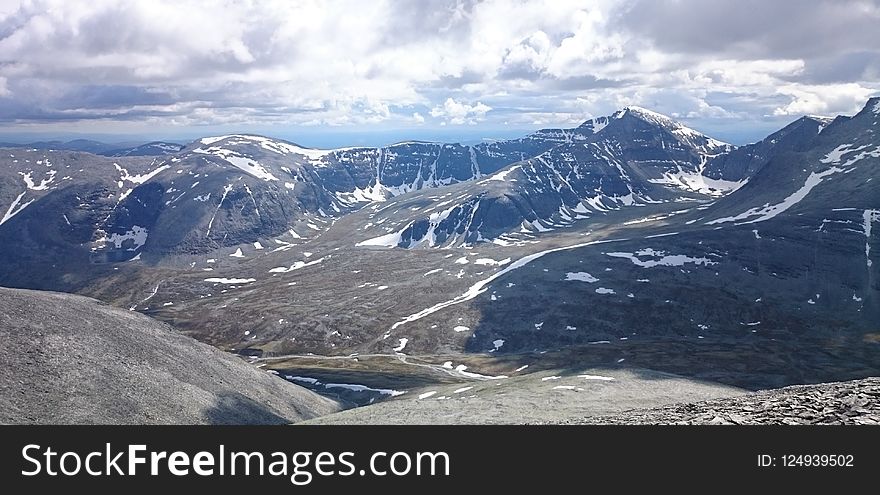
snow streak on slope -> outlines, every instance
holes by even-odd
[[[205,154],[218,157],[226,161],[237,168],[257,178],[267,181],[277,181],[278,179],[262,165],[253,159],[244,155],[237,151],[219,146],[213,146],[208,148],[197,148],[193,150],[194,153]]]
[[[872,210],[868,209],[863,212],[863,227],[866,238],[865,247],[866,263],[868,268],[870,269],[873,263],[870,257],[870,243],[872,232],[872,223],[876,221],[880,221],[880,210]]]
[[[864,145],[856,148],[852,148],[853,144],[845,144],[839,146],[827,154],[820,162],[827,164],[840,164],[844,155],[860,152],[850,158],[846,162],[841,164],[842,167],[846,168],[867,157],[880,157],[880,147],[875,147],[875,149],[868,151],[863,151],[870,147],[870,145]]]
[[[754,223],[768,220],[784,212],[802,200],[819,184],[827,177],[836,173],[845,172],[856,163],[866,157],[880,157],[880,147],[870,150],[865,150],[871,146],[866,145],[853,148],[853,144],[845,144],[837,147],[819,161],[824,164],[830,164],[835,165],[820,172],[811,172],[803,186],[779,203],[774,205],[766,204],[762,207],[754,207],[736,216],[719,218],[705,223],[710,225],[728,222],[738,222],[736,225]],[[844,155],[852,155],[849,159],[842,163]],[[752,217],[758,217],[747,221],[742,221]]]
[[[408,316],[393,324],[390,330],[394,330],[399,327],[407,323],[418,320],[443,309],[447,307],[459,304],[473,299],[487,290],[490,283],[509,272],[520,268],[543,256],[551,253],[575,249],[587,246],[615,242],[621,242],[628,239],[611,239],[609,240],[601,240],[588,242],[546,250],[526,256],[512,263],[508,266],[489,277],[473,285],[464,293],[450,300],[439,303]]]
[[[47,179],[41,179],[39,184],[35,183],[32,177],[33,172],[29,172],[25,173],[19,172],[25,184],[26,188],[23,192],[16,197],[0,221],[0,225],[2,225],[11,219],[36,200],[34,199],[21,203],[22,200],[29,190],[37,191],[41,191],[49,189],[50,184],[54,182],[56,174],[56,170],[50,170],[46,173]],[[46,161],[47,166],[51,166],[47,159]]]
[[[9,208],[0,221],[0,225],[2,225],[9,220],[19,213],[23,210],[35,200],[33,199],[20,205],[19,204],[22,198],[23,198],[27,191],[24,191],[13,201]]]
[[[228,194],[233,188],[232,184],[229,184],[224,187],[224,191],[220,201],[211,218],[208,224],[206,232],[206,238],[210,236],[211,231],[216,215],[219,211]]]
[[[707,225],[711,225],[729,222],[738,222],[737,225],[754,223],[768,220],[784,212],[805,198],[814,187],[821,183],[824,178],[835,173],[844,171],[842,168],[832,167],[824,171],[817,173],[812,171],[803,186],[779,203],[774,205],[766,204],[762,207],[754,207],[738,215],[730,217],[725,217],[706,222]],[[755,216],[759,217],[746,221],[741,221]]]
[[[268,273],[287,273],[306,267],[311,266],[322,263],[326,257],[322,257],[317,259],[309,262],[298,261],[288,267],[283,266],[270,269]]]
[[[115,163],[114,166],[120,174],[120,183],[129,182],[136,184],[143,184],[166,169],[170,168],[170,165],[163,165],[148,173],[135,175],[131,175],[128,170]],[[122,185],[119,186],[121,189]]]
[[[208,278],[204,279],[205,282],[225,284],[242,284],[254,282],[256,281],[256,279],[250,278]]]
[[[594,135],[599,132],[607,126],[613,117],[598,117],[587,121],[580,125],[578,129],[591,129]]]

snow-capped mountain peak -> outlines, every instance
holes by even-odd
[[[626,106],[620,114],[621,117],[626,114],[630,114],[643,119],[649,120],[659,125],[674,125],[678,123],[668,116],[667,116],[640,106],[630,105],[632,106]]]
[[[734,146],[719,140],[710,137],[702,133],[684,125],[670,117],[639,106],[628,106],[614,115],[619,115],[618,119],[630,116],[663,129],[675,136],[681,142],[699,149],[708,154],[715,154],[719,152],[728,151],[734,148]]]

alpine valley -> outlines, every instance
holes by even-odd
[[[880,99],[872,98],[856,116],[802,117],[759,142],[739,147],[724,143],[649,110],[631,106],[571,129],[545,129],[517,139],[472,145],[410,141],[379,148],[359,147],[319,150],[268,137],[241,134],[202,138],[186,145],[156,142],[120,148],[93,142],[45,143],[0,148],[0,287],[0,327],[16,334],[16,367],[3,382],[20,383],[16,376],[42,376],[48,354],[74,349],[89,359],[67,359],[67,368],[135,366],[126,372],[139,381],[138,366],[157,371],[176,355],[174,376],[192,385],[213,347],[239,355],[216,372],[256,409],[244,416],[199,414],[199,405],[187,403],[184,416],[133,414],[136,422],[291,422],[321,416],[318,422],[443,423],[587,422],[632,409],[746,396],[757,390],[866,378],[880,372]],[[16,400],[17,417],[40,422],[41,415],[24,410],[40,401]],[[116,386],[88,392],[111,401]],[[38,293],[25,289],[71,293],[99,300]],[[28,386],[15,394],[38,394],[47,387]],[[132,350],[129,339],[144,343],[150,351]],[[252,381],[259,392],[240,390]],[[264,397],[274,405],[260,412]]]

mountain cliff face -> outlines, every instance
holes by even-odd
[[[283,246],[319,235],[333,220],[373,202],[451,185],[468,188],[478,180],[484,189],[437,213],[434,219],[415,220],[409,231],[401,234],[400,245],[431,245],[488,239],[520,225],[527,230],[545,230],[583,217],[589,212],[671,198],[665,185],[714,194],[723,190],[706,188],[699,170],[706,158],[732,149],[661,116],[642,109],[627,109],[613,116],[592,120],[575,129],[546,129],[520,139],[475,145],[406,142],[386,147],[317,150],[259,136],[235,135],[204,138],[180,149],[164,143],[152,143],[110,159],[78,152],[12,148],[3,157],[0,198],[7,207],[0,236],[15,236],[18,247],[6,257],[26,255],[35,264],[48,262],[49,251],[62,252],[79,263],[121,262],[137,258],[156,261],[171,255],[196,254],[242,244],[278,242]],[[173,153],[149,158],[137,156],[159,153]],[[15,275],[0,282],[17,284]]]
[[[841,116],[836,119],[812,116],[804,116],[759,142],[739,147],[727,153],[721,154],[709,160],[705,169],[705,175],[711,178],[739,181],[746,180],[757,172],[773,157],[782,153],[803,151],[810,147],[824,129],[835,120],[842,121],[849,118]]]
[[[430,247],[489,241],[500,243],[514,242],[518,233],[531,234],[546,232],[571,225],[575,221],[620,208],[676,201],[708,200],[734,190],[745,182],[710,177],[704,173],[708,160],[730,153],[734,148],[697,132],[661,115],[633,106],[608,117],[588,122],[569,133],[553,147],[535,157],[518,162],[475,182],[448,189],[451,199],[437,203],[401,221],[382,222],[385,233],[363,243],[369,245],[408,247]],[[421,202],[418,196],[407,196],[407,204]],[[411,211],[415,208],[402,207],[398,210]],[[725,167],[718,165],[723,175]]]

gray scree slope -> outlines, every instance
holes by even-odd
[[[168,326],[137,313],[120,310],[81,296],[0,288],[0,338],[5,343],[0,349],[0,423],[27,424],[216,424],[288,423],[334,412],[340,407],[335,402],[258,369],[226,353],[173,332]]]

